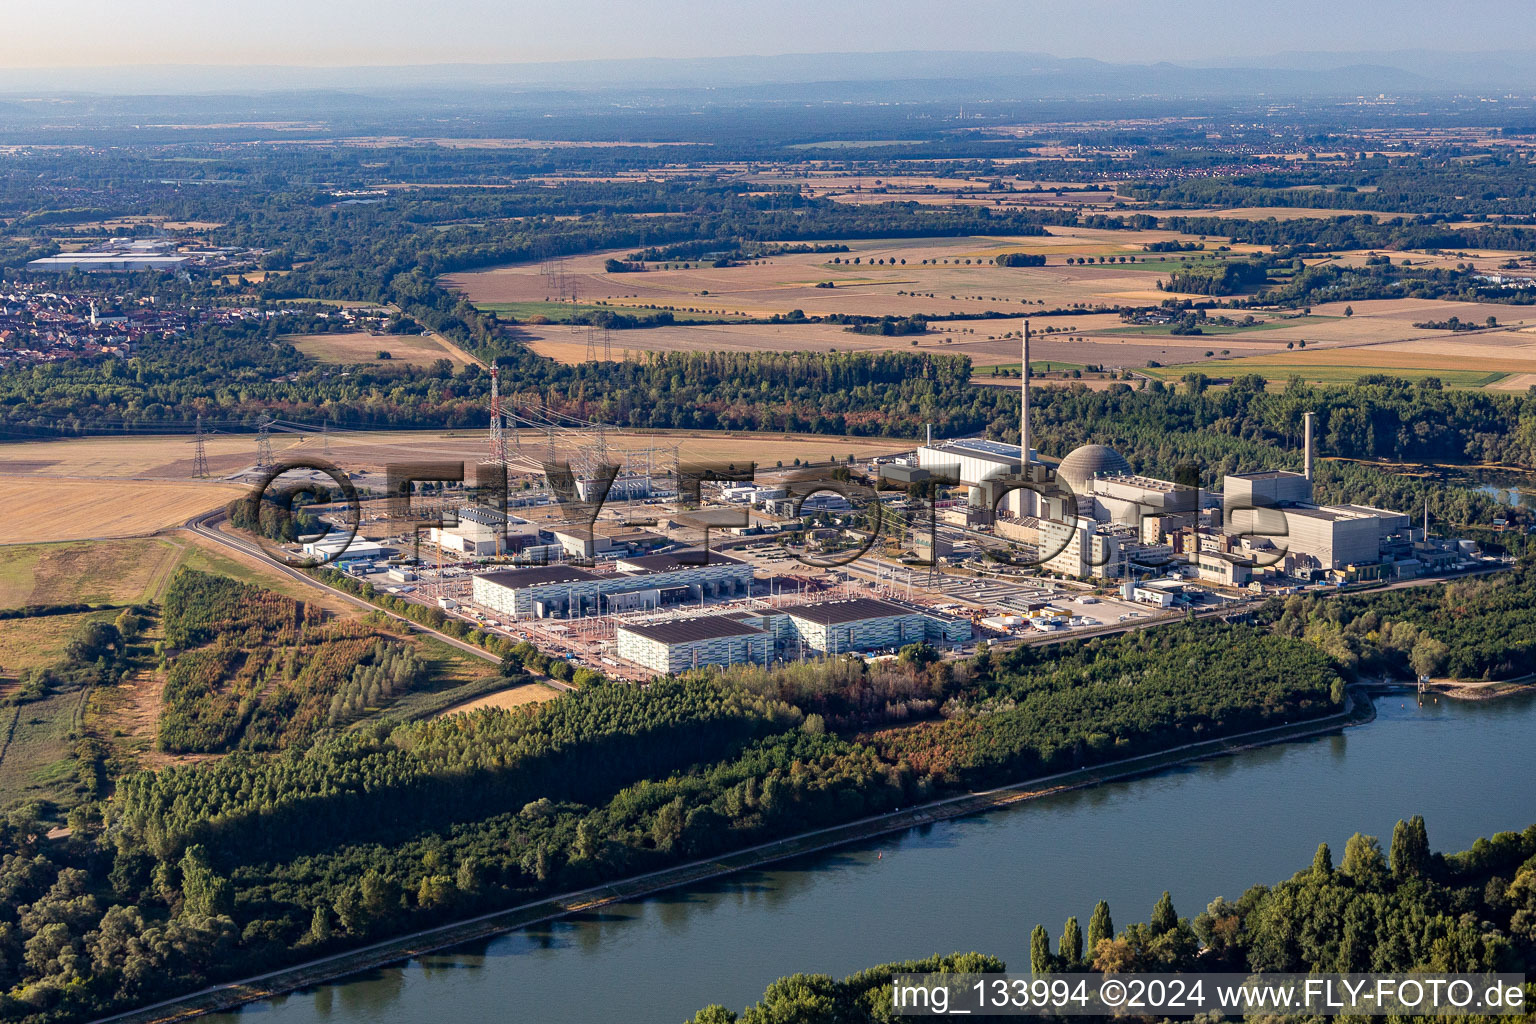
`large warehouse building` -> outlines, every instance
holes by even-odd
[[[617,630],[617,652],[620,657],[659,674],[673,674],[701,666],[745,663],[767,664],[773,656],[774,640],[772,634],[734,617],[724,616],[701,616],[657,623],[622,625]]]
[[[485,573],[473,577],[472,596],[474,603],[510,618],[569,617],[602,614],[697,601],[705,597],[747,596],[751,593],[753,574],[751,566],[723,555],[685,551],[672,554],[633,557],[617,560],[614,572],[601,574],[570,566],[538,566]]]
[[[972,636],[970,621],[923,613],[888,602],[871,599],[854,599],[782,608],[761,608],[645,624],[623,624],[617,628],[618,656],[659,673],[676,672],[691,667],[749,662],[763,665],[776,660],[792,660],[816,654],[840,654],[898,647],[922,641],[944,646],[962,643]]]
[[[894,604],[866,598],[848,600],[793,607],[781,610],[791,623],[796,637],[808,649],[831,654],[898,646],[927,640],[929,616]]]

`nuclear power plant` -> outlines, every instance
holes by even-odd
[[[613,445],[602,424],[573,420],[503,393],[499,371],[489,374],[489,430],[476,455],[494,485],[506,474],[506,510],[482,506],[469,490],[446,499],[458,510],[417,533],[429,553],[381,565],[387,545],[350,549],[338,566],[355,575],[379,574],[382,592],[429,603],[484,630],[528,637],[577,663],[636,679],[714,664],[769,664],[816,656],[893,657],[910,643],[962,650],[978,629],[989,635],[1103,629],[1186,608],[1209,608],[1315,583],[1404,578],[1476,564],[1467,542],[1433,539],[1406,514],[1363,505],[1319,503],[1315,416],[1300,415],[1294,467],[1225,475],[1218,490],[1206,490],[1195,469],[1173,481],[1145,475],[1112,446],[1089,442],[1055,458],[1041,457],[1032,418],[1032,330],[1021,323],[1018,434],[928,440],[914,451],[877,456],[863,469],[898,487],[865,488],[864,507],[841,493],[791,494],[801,469],[758,470],[752,481],[727,479],[685,496],[679,447]],[[898,485],[929,484],[923,495]],[[322,444],[347,439],[327,430]]]
[[[1270,571],[1304,579],[1330,574],[1370,577],[1412,575],[1424,570],[1424,531],[1415,530],[1409,515],[1359,504],[1321,505],[1314,501],[1314,415],[1303,414],[1301,472],[1270,471],[1224,476],[1220,495],[1203,493],[1198,480],[1178,482],[1137,475],[1123,455],[1100,443],[1080,446],[1055,463],[1042,459],[1034,448],[1030,417],[1030,326],[1026,319],[1021,334],[1019,444],[980,437],[930,441],[916,452],[916,465],[928,475],[964,489],[967,508],[953,522],[1037,549],[1043,569],[1077,577],[1119,578],[1178,559],[1188,562],[1202,581],[1239,587]]]

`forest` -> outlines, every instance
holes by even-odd
[[[1275,885],[1255,884],[1233,902],[1220,896],[1192,918],[1178,915],[1171,893],[1164,891],[1145,922],[1133,922],[1116,931],[1109,903],[1098,901],[1084,929],[1076,916],[1067,919],[1055,943],[1045,925],[1036,925],[1030,937],[1029,974],[1148,972],[1294,973],[1531,972],[1536,966],[1536,826],[1477,840],[1470,850],[1445,854],[1432,851],[1424,818],[1398,820],[1385,853],[1377,837],[1357,833],[1347,842],[1338,866],[1327,844],[1320,845],[1311,865]],[[783,977],[768,987],[760,1001],[739,1014],[717,1003],[699,1010],[687,1024],[860,1024],[891,1020],[893,975],[936,973],[975,974],[1005,972],[1003,961],[976,952],[871,967],[841,980],[818,974]],[[1468,1022],[1509,1018],[1464,1016]]]
[[[172,578],[164,595],[162,622],[165,640],[158,651],[165,678],[157,740],[160,749],[172,753],[221,753],[233,750],[276,750],[301,745],[319,731],[347,724],[367,711],[376,711],[427,681],[432,668],[409,644],[377,628],[377,621],[337,619],[312,606],[230,578],[182,568]]]
[[[1536,569],[1526,565],[1508,574],[1449,582],[1439,587],[1406,588],[1373,595],[1346,595],[1329,602],[1310,595],[1295,595],[1270,604],[1261,615],[1280,634],[1306,639],[1329,654],[1336,664],[1352,674],[1399,678],[1421,676],[1477,681],[1504,680],[1526,676],[1536,662]]]

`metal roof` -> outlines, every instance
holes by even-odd
[[[456,515],[458,519],[487,526],[510,525],[522,525],[529,521],[507,514],[495,509],[482,506],[465,506],[457,510]]]
[[[520,589],[528,587],[592,581],[600,578],[594,574],[576,567],[557,565],[553,566],[537,566],[497,571],[481,574],[477,578],[512,589]]]
[[[764,631],[724,616],[703,616],[649,624],[627,624],[617,627],[622,632],[629,632],[648,639],[667,644],[674,644],[712,639],[731,636],[764,635]]]
[[[690,549],[676,552],[620,558],[616,563],[622,569],[645,573],[654,572],[663,572],[717,565],[743,565],[742,561],[705,549]]]
[[[893,604],[868,598],[852,599],[786,608],[780,610],[792,617],[826,625],[838,624],[860,620],[912,615],[921,613]]]

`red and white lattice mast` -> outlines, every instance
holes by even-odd
[[[507,461],[506,443],[503,428],[503,418],[499,385],[499,374],[497,368],[494,364],[491,368],[490,425],[488,438],[489,458],[485,461],[489,464],[505,465]]]

